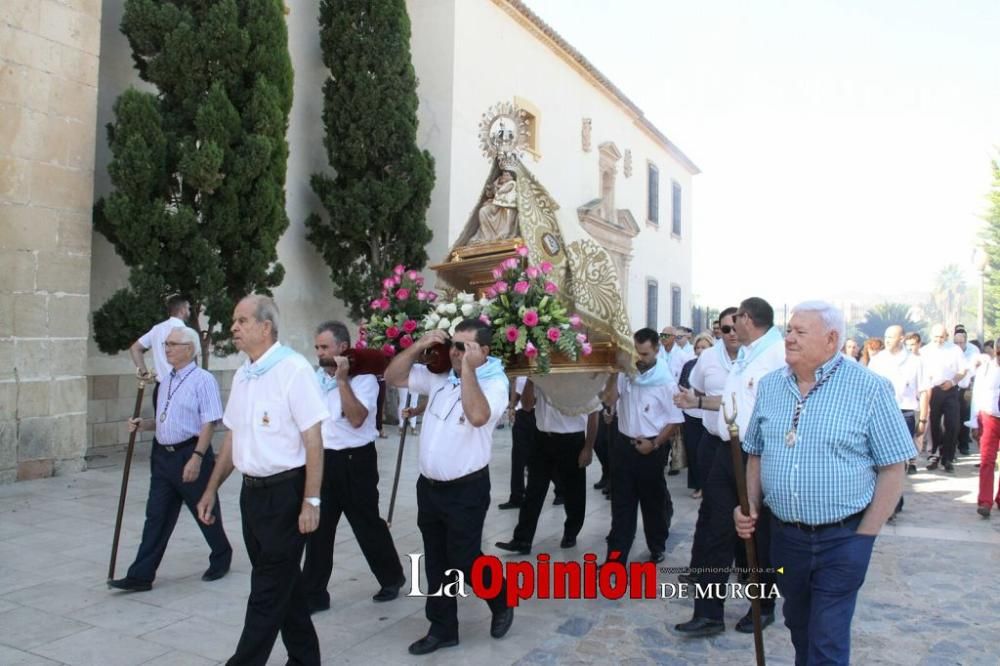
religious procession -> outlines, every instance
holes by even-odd
[[[706,91],[680,73],[641,68],[640,61],[678,62],[704,44],[655,32],[675,23],[740,35],[710,11],[630,0],[628,12],[562,0],[181,0],[15,1],[0,8],[0,90],[19,121],[1,146],[0,181],[0,353],[10,360],[0,386],[0,663],[306,665],[341,663],[996,664],[995,636],[982,629],[992,601],[967,580],[989,579],[989,556],[999,543],[1000,364],[995,346],[1000,250],[1000,167],[994,159],[987,210],[929,251],[935,261],[975,249],[976,289],[950,264],[929,300],[895,290],[897,231],[871,228],[866,242],[824,236],[836,222],[819,211],[815,225],[760,192],[786,165],[759,157],[775,140],[739,147],[760,162],[728,170],[736,134],[712,137],[731,123],[656,90]],[[645,36],[613,47],[608,32],[623,25]],[[659,127],[684,135],[706,172]],[[761,8],[752,23],[762,36],[776,16]],[[804,189],[823,179],[789,174]]]

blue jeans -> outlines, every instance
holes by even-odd
[[[850,661],[850,627],[858,592],[865,579],[875,538],[855,533],[861,518],[854,518],[842,526],[828,527],[811,533],[772,518],[771,545],[771,560],[774,567],[784,567],[784,573],[777,576],[777,584],[784,601],[784,616],[796,653],[795,666],[838,664],[848,665]]]

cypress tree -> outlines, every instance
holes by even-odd
[[[320,4],[321,48],[330,76],[324,84],[324,143],[334,175],[315,173],[310,181],[327,215],[312,214],[306,221],[308,236],[330,267],[335,295],[347,304],[353,317],[361,318],[382,277],[396,264],[422,269],[427,260],[425,246],[433,235],[424,221],[434,183],[432,155],[416,147],[417,112],[416,78],[410,58],[410,23],[404,0],[322,0]]]
[[[988,261],[985,267],[984,283],[985,319],[986,338],[994,337],[1000,333],[997,324],[1000,319],[1000,160],[991,160],[991,166],[993,179],[991,188],[987,196],[989,206],[984,216],[985,227],[981,232],[981,236]]]
[[[107,238],[130,269],[129,286],[117,292],[94,313],[95,338],[101,351],[109,354],[127,348],[154,322],[163,318],[163,297],[177,291],[191,299],[193,328],[204,313],[213,342],[230,352],[228,323],[236,300],[249,292],[267,293],[283,279],[284,269],[277,261],[276,243],[289,224],[283,203],[288,146],[285,138],[292,97],[292,72],[282,0],[127,0],[121,27],[131,46],[134,63],[142,80],[155,87],[155,93],[129,89],[117,98],[108,134],[112,157],[108,167],[114,191],[95,205],[94,227]]]

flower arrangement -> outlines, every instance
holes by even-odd
[[[435,292],[423,288],[424,278],[416,271],[397,264],[391,275],[383,280],[381,296],[370,302],[372,313],[360,331],[357,347],[380,348],[386,356],[390,357],[412,345],[426,330],[419,325],[433,309],[438,296]]]
[[[484,313],[494,326],[492,352],[508,365],[518,353],[535,362],[536,367],[540,373],[548,372],[552,351],[559,351],[574,361],[581,355],[589,355],[592,350],[586,335],[581,330],[581,321],[578,315],[568,313],[557,297],[558,286],[547,277],[553,270],[553,265],[545,260],[537,265],[522,266],[523,260],[528,254],[528,248],[520,245],[516,250],[520,258],[510,257],[493,270],[494,283],[485,289],[485,297],[491,300]]]
[[[424,316],[420,326],[423,332],[439,329],[446,330],[450,335],[454,335],[456,326],[465,319],[478,318],[490,325],[490,319],[483,312],[490,305],[490,299],[482,298],[477,301],[474,294],[464,292],[460,292],[450,301],[439,301],[428,314]]]

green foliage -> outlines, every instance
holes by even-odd
[[[994,159],[991,163],[993,178],[992,186],[988,195],[989,207],[984,217],[986,224],[981,235],[988,260],[985,272],[985,286],[984,295],[985,299],[984,318],[987,331],[986,338],[995,338],[1000,332],[997,323],[1000,319],[1000,162]]]
[[[355,319],[363,316],[380,277],[398,263],[419,269],[427,262],[425,247],[432,235],[424,221],[434,183],[433,158],[416,147],[417,109],[416,79],[409,54],[410,23],[403,0],[322,0],[320,4],[321,45],[324,62],[331,74],[324,86],[324,143],[334,175],[314,174],[311,183],[327,214],[312,214],[306,221],[308,237],[330,266],[335,295],[346,303]]]
[[[107,127],[112,159],[108,167],[114,191],[95,205],[94,224],[130,268],[129,286],[115,294],[94,313],[95,338],[105,354],[125,349],[163,315],[163,296],[177,291],[191,298],[193,324],[203,312],[215,343],[228,350],[228,322],[236,300],[249,292],[267,293],[283,279],[284,269],[277,261],[276,243],[289,224],[284,209],[284,186],[288,149],[285,136],[292,97],[292,73],[282,0],[127,0],[121,28],[129,41],[140,78],[156,87],[155,93],[126,90],[114,104],[114,122]]]
[[[908,304],[887,302],[875,306],[866,312],[864,321],[858,323],[856,328],[862,339],[873,338],[882,338],[887,328],[894,325],[902,326],[904,333],[919,332],[924,340],[928,340],[926,332],[927,323],[923,321],[915,321],[910,318],[910,313],[913,308]]]

